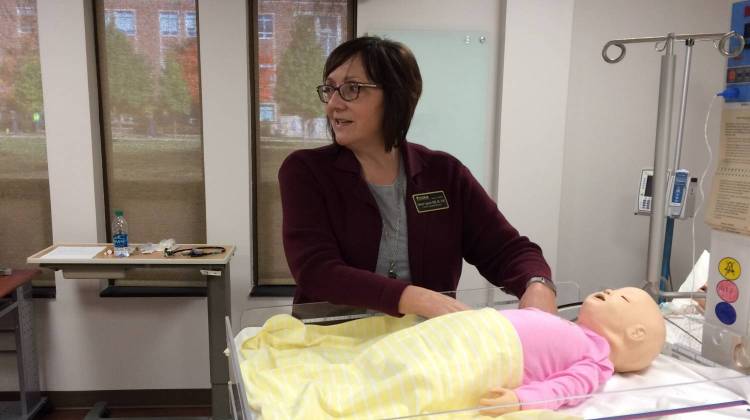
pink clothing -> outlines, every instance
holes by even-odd
[[[583,399],[564,400],[567,397],[590,394],[613,375],[614,369],[609,357],[610,347],[607,341],[601,336],[587,328],[534,308],[500,311],[513,325],[522,344],[524,364],[524,372],[522,385],[514,390],[524,409],[539,408],[555,409],[565,406],[574,406],[581,403]],[[525,404],[534,401],[557,399],[561,400],[537,404]]]

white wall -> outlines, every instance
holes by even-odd
[[[660,59],[652,44],[629,45],[623,61],[613,65],[605,63],[600,56],[603,45],[611,39],[627,37],[662,36],[668,33],[728,32],[732,0],[642,0],[626,1],[576,0],[574,17],[564,157],[557,279],[583,282],[583,294],[602,288],[641,284],[645,279],[649,219],[645,216],[633,216],[634,201],[640,169],[653,166]],[[704,118],[712,94],[722,89],[726,62],[708,42],[698,42],[694,49],[682,162],[696,177],[703,171],[706,161],[703,133]],[[684,279],[691,265],[690,222],[677,222],[674,239],[672,273],[676,282]],[[697,254],[708,245],[708,233],[701,211],[696,221]],[[678,55],[675,113],[678,109],[684,59],[684,46],[680,44],[674,49]],[[716,146],[721,101],[714,109],[710,134]],[[705,180],[707,194],[711,180]]]
[[[250,73],[248,57],[249,50],[247,2],[239,0],[224,1],[204,0],[198,2],[200,22],[200,55],[206,207],[207,233],[207,243],[234,244],[237,248],[231,264],[232,320],[238,322],[243,309],[247,304],[252,268],[251,192],[250,125]]]
[[[490,47],[489,60],[489,74],[492,75],[487,86],[487,92],[496,92],[500,78],[493,76],[499,74],[499,61],[502,51],[502,41],[504,1],[490,0],[474,0],[464,1],[459,4],[451,0],[415,0],[407,2],[395,0],[360,0],[358,6],[357,33],[361,35],[383,31],[464,31],[483,32],[488,37],[484,44]],[[487,94],[486,102],[481,105],[487,112],[485,132],[490,138],[495,138],[497,98],[494,94]],[[485,158],[484,167],[495,168],[497,150],[491,147],[481,153]],[[472,144],[489,144],[493,147],[495,142],[478,139],[471,140]],[[491,179],[491,174],[476,174],[478,179]],[[495,179],[492,178],[490,195],[495,195]],[[457,84],[463,82],[456,79]]]
[[[503,62],[502,104],[500,116],[500,140],[498,192],[500,210],[521,233],[540,245],[557,281],[558,235],[563,150],[565,141],[565,121],[568,90],[567,82],[570,65],[570,42],[573,19],[574,0],[555,1],[541,0],[509,0],[507,5],[505,51]]]

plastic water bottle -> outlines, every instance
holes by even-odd
[[[124,217],[124,214],[122,210],[115,210],[115,218],[112,223],[112,236],[114,251],[114,256],[119,257],[129,257],[128,238],[128,224]]]

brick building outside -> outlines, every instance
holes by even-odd
[[[153,69],[163,68],[169,50],[189,42],[197,42],[198,35],[196,5],[195,0],[105,0],[104,5],[104,21],[113,24],[132,41],[135,51],[145,55]]]

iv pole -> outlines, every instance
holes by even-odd
[[[661,59],[657,122],[655,144],[652,207],[650,219],[647,264],[647,291],[657,300],[664,295],[659,287],[662,264],[666,219],[666,200],[669,171],[668,162],[668,153],[670,142],[675,76],[675,67],[674,40],[686,40],[689,55],[695,40],[713,41],[721,54],[728,57],[735,57],[740,55],[744,47],[744,37],[732,31],[727,33],[668,34],[662,37],[629,38],[612,40],[606,43],[602,50],[602,57],[607,63],[614,64],[622,60],[626,52],[625,44],[638,43],[656,43],[658,51],[664,51]],[[685,80],[683,84],[682,101],[680,112],[679,138],[676,149],[675,165],[678,165],[681,151],[685,108],[690,63],[689,56],[686,60]],[[607,51],[612,45],[620,49],[620,55],[612,59],[607,55]],[[737,39],[740,47],[730,52],[730,39]],[[673,293],[669,293],[669,297],[675,297]],[[657,46],[663,41],[662,47]],[[680,169],[676,167],[672,170]]]

